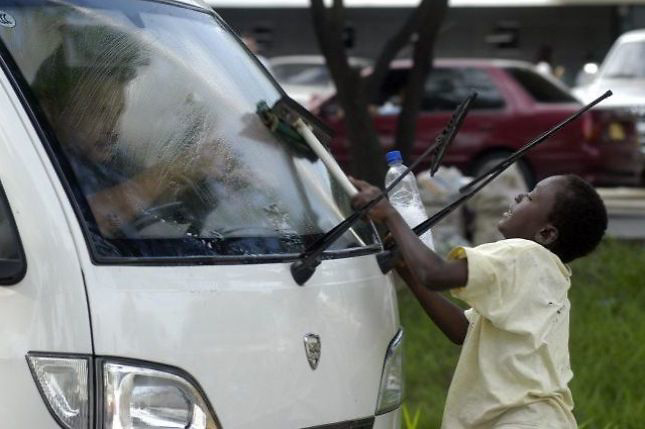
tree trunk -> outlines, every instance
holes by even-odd
[[[321,50],[326,59],[330,73],[336,85],[337,99],[344,112],[347,138],[350,143],[349,152],[352,159],[352,175],[382,187],[385,174],[385,163],[383,157],[383,151],[371,117],[368,111],[368,103],[364,89],[365,85],[364,80],[357,71],[350,67],[343,43],[342,33],[344,24],[342,0],[335,0],[332,10],[325,8],[322,0],[311,0],[311,6],[315,30]]]
[[[375,129],[372,115],[368,111],[368,102],[366,97],[364,80],[361,79],[356,86],[356,93],[351,99],[339,100],[345,108],[345,124],[348,140],[350,144],[349,150],[352,161],[352,174],[377,186],[383,187],[386,169],[384,154],[379,137]]]
[[[332,8],[326,8],[322,0],[310,0],[314,27],[321,51],[324,56],[337,89],[337,99],[344,112],[346,130],[349,143],[349,153],[352,159],[352,175],[382,187],[386,170],[383,150],[371,116],[369,112],[369,104],[374,102],[392,61],[401,49],[408,44],[413,33],[418,35],[414,56],[415,63],[410,73],[410,79],[406,89],[405,101],[397,127],[397,147],[401,149],[405,155],[409,154],[413,143],[416,129],[416,118],[422,98],[422,88],[431,66],[431,53],[437,31],[447,7],[447,0],[422,0],[420,4],[409,16],[406,22],[399,31],[390,38],[378,58],[372,73],[369,77],[362,77],[350,67],[343,41],[342,33],[345,25],[343,0],[333,0]]]
[[[434,42],[447,8],[447,0],[438,1],[434,0],[431,8],[426,5],[426,14],[416,40],[413,53],[414,66],[409,73],[404,95],[403,104],[397,124],[396,139],[396,146],[406,160],[410,160],[413,145],[415,140],[418,116],[424,96],[425,83],[432,68]]]

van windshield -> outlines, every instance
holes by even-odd
[[[25,90],[38,120],[49,137],[49,145],[78,211],[96,262],[134,261],[151,258],[216,257],[293,257],[351,213],[348,198],[329,174],[320,160],[305,147],[271,133],[255,112],[260,102],[272,105],[283,95],[257,62],[214,14],[192,8],[145,0],[0,1],[0,37],[19,82],[29,87]],[[331,250],[335,256],[349,255],[345,250],[374,250],[376,239],[371,225],[360,224],[335,243]]]

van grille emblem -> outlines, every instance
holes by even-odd
[[[310,333],[304,336],[304,343],[305,351],[310,367],[314,370],[317,368],[321,353],[321,343],[320,336],[312,333]]]

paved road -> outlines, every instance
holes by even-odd
[[[607,234],[617,238],[640,239],[645,239],[645,188],[599,188],[598,191],[604,201],[608,211],[609,217],[609,225]]]

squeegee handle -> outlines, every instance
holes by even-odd
[[[444,129],[424,152],[382,192],[377,196],[333,228],[304,251],[298,260],[291,265],[291,271],[294,279],[299,285],[303,285],[314,273],[316,266],[320,264],[320,258],[323,252],[338,238],[382,199],[407,175],[428,156],[438,149],[444,149],[454,138],[460,128],[469,109],[477,94],[473,93],[459,105]],[[341,181],[346,180],[354,191],[357,192],[335,161],[301,119],[297,119],[293,125],[327,166],[335,177]],[[352,196],[351,190],[348,189],[348,194]],[[328,159],[329,164],[324,160]]]
[[[318,139],[302,119],[298,118],[293,124],[297,131],[326,166],[332,176],[337,180],[340,185],[351,198],[359,192],[349,180],[336,161]]]
[[[353,225],[373,207],[386,196],[388,192],[408,174],[412,171],[408,168],[398,176],[384,191],[354,212],[344,220],[329,231],[326,234],[313,244],[302,254],[300,259],[292,264],[291,269],[294,278],[299,285],[303,285],[308,280],[315,270],[315,268],[320,262],[320,257],[324,251],[336,240],[341,236]],[[426,156],[442,143],[440,139],[433,143],[419,159],[421,159]]]

